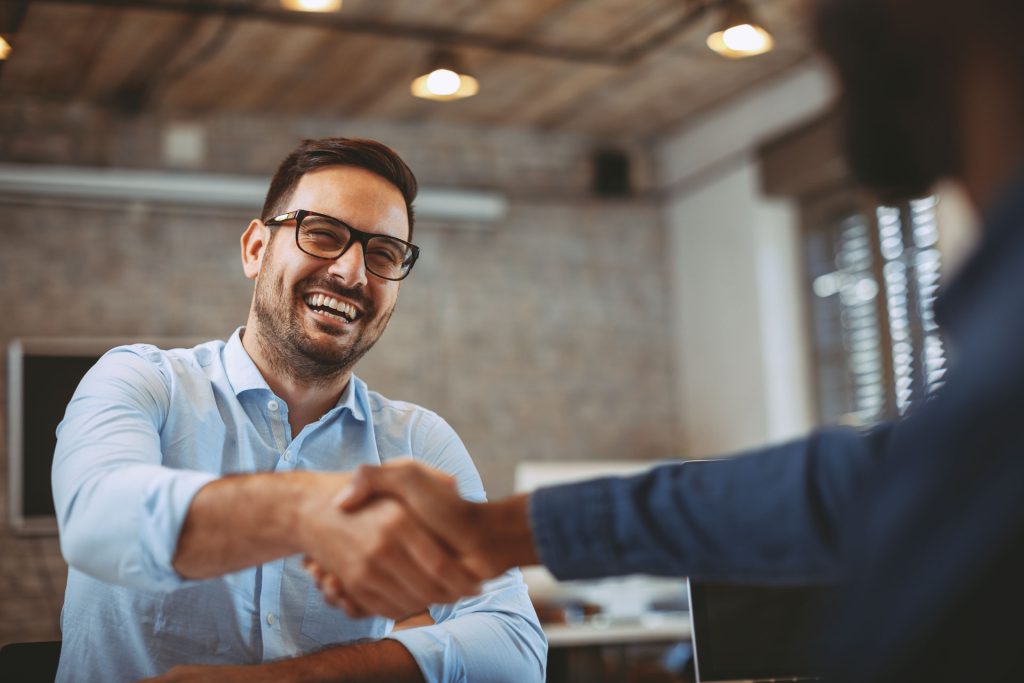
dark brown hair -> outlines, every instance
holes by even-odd
[[[361,168],[376,174],[394,185],[402,194],[406,205],[409,228],[408,240],[412,239],[414,217],[413,202],[418,192],[418,184],[412,171],[394,150],[381,143],[367,139],[333,137],[329,138],[304,140],[284,159],[271,181],[262,212],[263,219],[267,220],[285,209],[284,204],[290,197],[303,175],[311,171],[332,166],[348,166]]]

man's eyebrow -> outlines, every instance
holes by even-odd
[[[378,229],[368,229],[357,227],[350,222],[332,215],[309,210],[306,210],[316,215],[329,218],[341,224],[347,228],[370,234],[397,239],[408,242],[407,238],[399,237],[385,232],[381,232],[380,226],[374,226]],[[408,234],[408,228],[406,228]]]

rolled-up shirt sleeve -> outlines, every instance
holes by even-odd
[[[178,575],[171,565],[182,525],[194,495],[203,486],[218,477],[211,473],[168,468],[162,464],[160,431],[170,406],[170,382],[161,367],[132,346],[111,350],[86,374],[76,391],[57,430],[57,442],[52,471],[52,484],[63,555],[72,567],[104,582],[151,590],[169,590],[189,583]]]
[[[488,682],[527,683],[545,680],[547,642],[520,572],[514,569],[484,584],[480,594],[449,605],[432,606],[430,610],[435,625],[393,632],[389,637],[403,644],[414,657],[427,683]],[[412,436],[412,450],[416,458],[455,477],[462,496],[468,500],[485,501],[486,497],[480,477],[462,441],[445,421],[429,411],[425,411]]]
[[[471,681],[521,683],[545,680],[547,642],[530,601],[519,571],[513,570],[485,584],[481,594],[450,605],[432,607],[430,611],[437,624],[429,626],[394,632],[389,637],[402,643],[411,653],[428,683]]]

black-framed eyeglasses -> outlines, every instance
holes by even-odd
[[[345,253],[356,241],[362,246],[366,270],[376,276],[393,281],[402,280],[409,274],[419,255],[419,248],[414,244],[391,236],[361,231],[336,218],[315,212],[301,209],[277,215],[263,222],[268,226],[277,226],[291,220],[296,222],[296,243],[299,249],[310,256],[333,261]]]

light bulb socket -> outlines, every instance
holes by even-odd
[[[720,29],[723,31],[731,27],[746,24],[754,26],[759,25],[756,21],[749,5],[745,0],[726,0],[723,18]]]

